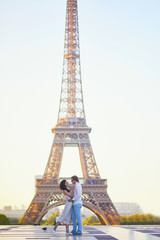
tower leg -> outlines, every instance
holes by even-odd
[[[50,179],[51,178],[58,178],[59,176],[60,169],[61,165],[62,155],[63,157],[64,144],[62,143],[56,143],[56,139],[57,137],[56,134],[52,145],[52,146],[48,161],[44,174],[44,176],[42,177]]]
[[[39,179],[36,179],[36,192],[34,197],[29,207],[25,213],[23,217],[21,222],[24,224],[32,224],[32,225],[36,224],[40,224],[41,221],[44,215],[52,208],[65,204],[65,200],[59,188],[59,185],[57,179],[48,179],[43,178]]]

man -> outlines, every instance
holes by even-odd
[[[74,192],[74,196],[71,201],[73,201],[72,219],[73,221],[73,230],[70,232],[74,235],[82,235],[82,225],[81,212],[82,202],[81,198],[82,192],[82,188],[78,178],[75,174],[74,176],[71,177],[71,183],[75,185]],[[78,222],[78,231],[77,228],[77,220]]]

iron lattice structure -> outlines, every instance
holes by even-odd
[[[119,221],[119,216],[107,192],[107,184],[105,179],[101,179],[90,142],[89,135],[91,129],[86,124],[82,88],[81,74],[80,59],[79,38],[78,15],[77,0],[67,0],[65,32],[64,55],[62,81],[59,110],[57,124],[52,130],[54,134],[54,138],[49,157],[43,177],[36,180],[36,193],[29,207],[23,217],[22,223],[29,224],[39,224],[42,218],[50,208],[64,204],[64,199],[58,187],[59,179],[59,174],[62,161],[63,151],[66,146],[78,147],[80,158],[83,176],[82,186],[83,190],[83,205],[93,211],[99,218],[102,224],[117,224]]]

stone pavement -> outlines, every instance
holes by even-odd
[[[64,226],[62,226],[58,227],[56,236],[53,235],[52,228],[51,226],[47,226],[47,230],[42,230],[42,226],[11,226],[13,225],[7,226],[1,225],[0,228],[0,240],[16,240],[35,239],[39,239],[62,240],[160,240],[160,226],[155,225],[153,226],[117,226],[84,226],[83,229],[83,235],[81,236],[66,236],[65,234],[65,230]]]

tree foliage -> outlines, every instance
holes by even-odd
[[[42,221],[41,225],[55,225],[56,223],[56,217],[58,216],[59,212],[57,212],[55,213],[46,220],[44,221]]]
[[[4,214],[0,214],[0,225],[9,225],[10,224],[9,220]]]
[[[19,223],[19,219],[17,218],[9,218],[10,225],[18,225]]]
[[[132,215],[127,217],[128,216],[121,216],[122,222],[120,224],[124,225],[128,225],[132,224],[136,225],[151,224],[160,224],[160,217],[155,216],[151,214],[136,214]]]
[[[86,219],[81,223],[84,225],[96,225],[100,224],[100,223],[99,219],[95,216],[92,216]]]
[[[18,219],[18,224],[22,224],[22,218],[24,217],[22,217]]]
[[[119,223],[122,225],[146,225],[153,224],[157,225],[155,224],[160,224],[160,217],[155,216],[151,214],[136,214],[132,215],[127,217],[128,216],[121,216],[122,222]],[[97,225],[101,224],[99,220],[96,216],[92,216],[83,221],[83,225]]]

